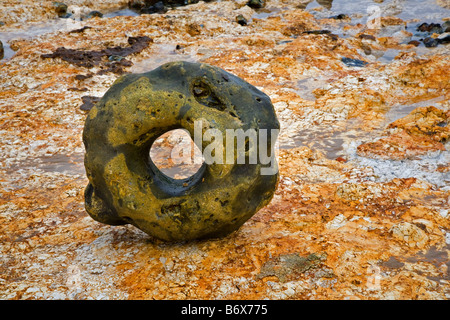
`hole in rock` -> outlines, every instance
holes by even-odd
[[[150,158],[158,169],[167,176],[174,179],[185,179],[194,175],[201,167],[204,162],[201,151],[195,144],[187,130],[183,129],[175,129],[165,133],[156,139],[150,150]]]

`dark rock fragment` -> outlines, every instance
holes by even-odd
[[[141,0],[130,0],[128,3],[129,8],[132,9],[139,10],[145,6],[145,1]]]
[[[331,16],[330,19],[341,20],[347,19],[350,17],[346,14],[337,14],[339,15]]]
[[[244,26],[246,26],[248,23],[247,19],[241,14],[236,17],[236,22],[241,25]]]
[[[426,37],[428,38],[423,39],[423,42],[426,47],[437,47],[439,45],[439,41],[440,40],[436,39],[430,37]]]
[[[85,87],[81,88],[73,87],[69,87],[68,90],[71,91],[75,91],[84,92],[89,90]]]
[[[84,111],[88,111],[92,109],[95,104],[100,100],[100,97],[90,96],[84,96],[80,98],[83,100],[83,104],[80,107],[80,109]]]
[[[77,29],[72,30],[67,33],[81,33],[88,29],[89,29],[93,28],[89,26],[84,26],[84,27]]]
[[[358,59],[354,59],[346,57],[342,57],[341,60],[346,66],[353,67],[363,67],[369,63]]]
[[[420,45],[420,42],[416,40],[412,40],[407,43],[410,44],[416,46],[416,47]]]
[[[450,32],[450,20],[446,21],[445,21],[442,26],[444,32]]]
[[[437,23],[429,23],[431,24],[425,23],[423,23],[417,27],[417,31],[423,32],[436,33],[442,33],[443,31],[443,29],[441,25]]]
[[[106,67],[105,72],[113,72],[118,74],[122,74],[124,70],[120,67],[127,67],[132,65],[131,61],[124,59],[120,59],[120,61],[115,61],[111,63],[108,57],[115,56],[126,57],[132,54],[140,52],[144,49],[153,41],[151,38],[144,36],[139,36],[137,37],[129,37],[128,40],[129,47],[123,47],[119,46],[113,47],[109,47],[105,49],[97,51],[94,50],[88,51],[74,49],[70,49],[63,47],[59,47],[54,53],[41,55],[42,58],[60,58],[65,61],[78,66],[87,68],[91,68],[95,66]]]
[[[317,0],[317,3],[328,10],[331,10],[332,6],[332,4],[333,0]]]
[[[314,34],[318,35],[325,34],[329,34],[332,32],[329,30],[310,30],[302,32],[305,34]]]
[[[60,17],[64,17],[67,15],[67,11],[68,7],[65,3],[59,2],[53,2],[53,7],[59,18]]]
[[[90,19],[96,17],[102,18],[103,17],[103,13],[102,13],[98,11],[91,11],[86,17],[86,19]]]
[[[89,78],[93,77],[93,75],[94,74],[90,73],[86,75],[77,75],[75,76],[75,80],[81,81]]]
[[[247,3],[248,6],[255,9],[262,8],[265,6],[265,1],[263,0],[249,0]]]
[[[141,8],[140,11],[141,14],[145,14],[162,13],[166,13],[168,10],[165,6],[163,2],[164,1],[158,1],[153,5]]]
[[[361,39],[370,40],[375,41],[376,39],[376,37],[372,35],[366,34],[360,34],[359,37]]]
[[[3,59],[4,55],[4,51],[3,44],[0,40],[0,60]]]
[[[450,35],[448,35],[442,38],[437,38],[438,42],[441,44],[446,44],[450,43]]]

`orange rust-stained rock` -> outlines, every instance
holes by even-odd
[[[358,154],[362,156],[383,159],[401,160],[425,155],[432,152],[437,152],[446,150],[444,144],[448,139],[450,135],[449,114],[432,106],[417,108],[405,117],[395,121],[388,126],[389,131],[388,136],[375,141],[359,145],[357,150]]]

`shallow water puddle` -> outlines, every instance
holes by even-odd
[[[11,174],[16,172],[20,172],[20,170],[34,169],[41,170],[45,172],[54,172],[67,174],[74,175],[85,175],[84,162],[84,154],[76,154],[68,155],[60,154],[56,154],[51,156],[44,156],[26,159],[18,162],[7,169],[6,173]]]
[[[387,124],[388,124],[408,115],[410,113],[415,109],[420,107],[424,107],[433,106],[437,108],[441,108],[439,102],[444,101],[446,97],[442,96],[433,99],[421,101],[420,102],[403,105],[392,106],[389,110],[385,115],[386,120]]]
[[[0,60],[0,63],[4,62],[14,56],[15,52],[10,46],[9,41],[17,39],[30,39],[49,33],[61,31],[69,31],[83,27],[81,21],[76,21],[72,19],[54,19],[43,22],[32,24],[23,30],[19,30],[4,32],[0,32],[0,41],[2,41],[4,47],[5,53],[4,59]]]
[[[296,85],[296,89],[287,89],[296,93],[303,99],[311,101],[315,101],[316,97],[313,92],[316,89],[324,87],[325,85],[329,84],[329,81],[326,77],[320,76],[316,77],[310,77],[303,79],[297,81]]]
[[[136,73],[141,73],[150,71],[166,63],[171,62],[177,61],[181,60],[191,62],[198,62],[198,59],[188,54],[181,53],[177,52],[175,44],[158,44],[156,43],[152,45],[153,54],[150,57],[134,63],[129,72]]]
[[[323,153],[325,157],[331,160],[334,160],[340,157],[344,157],[348,156],[346,152],[346,145],[356,141],[360,144],[362,141],[366,141],[376,136],[376,131],[366,132],[355,128],[359,120],[352,119],[350,120],[333,125],[325,124],[298,131],[290,140],[280,144],[280,149],[288,149],[305,146]]]

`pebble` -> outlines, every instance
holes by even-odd
[[[426,48],[427,47],[437,47],[439,43],[440,43],[438,39],[430,38],[432,37],[428,37],[422,40]]]
[[[141,14],[145,14],[162,13],[166,13],[167,11],[167,9],[162,1],[158,1],[153,5],[146,7],[141,8],[140,11]]]
[[[302,32],[305,34],[318,34],[316,35],[325,34],[331,34],[331,31],[329,30],[310,30]]]
[[[4,55],[4,50],[2,42],[0,40],[0,60],[3,59]]]
[[[444,34],[438,37],[437,40],[438,40],[440,44],[448,44],[450,41],[450,35],[449,33],[445,33],[447,34]]]
[[[246,26],[248,23],[247,19],[241,14],[237,16],[236,17],[236,22],[241,25],[244,26]]]
[[[358,59],[355,59],[344,57],[340,60],[347,66],[352,67],[364,67],[369,63]]]
[[[53,2],[53,8],[54,8],[56,13],[57,13],[60,18],[66,17],[67,13],[68,6],[64,3],[60,2]]]
[[[80,109],[84,111],[88,111],[92,109],[94,106],[100,99],[99,97],[91,96],[85,96],[81,97],[83,103],[80,107]]]
[[[134,9],[140,10],[141,9],[145,6],[145,2],[142,0],[131,0],[127,2],[129,3],[128,4],[129,8]]]
[[[331,16],[330,19],[342,20],[347,19],[350,17],[346,14],[339,14],[335,16]]]
[[[372,35],[366,34],[360,34],[359,37],[361,39],[363,39],[375,41],[376,39],[376,37]]]
[[[442,26],[444,30],[444,32],[450,32],[450,20],[446,21],[445,21]]]
[[[252,8],[263,8],[265,5],[265,1],[263,0],[249,0],[247,3],[248,6]]]
[[[416,47],[420,45],[420,42],[416,40],[412,40],[407,43],[410,44],[416,46]]]
[[[417,30],[423,32],[438,33],[442,33],[443,31],[443,29],[441,25],[437,23],[429,23],[431,24],[425,23],[423,23],[417,27]]]

